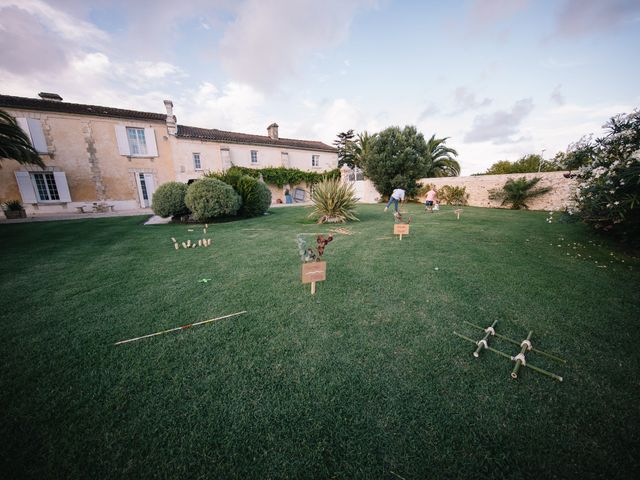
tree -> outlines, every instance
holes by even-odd
[[[0,159],[12,159],[23,165],[27,164],[36,165],[44,169],[45,165],[38,153],[32,145],[29,136],[22,130],[13,117],[3,110],[0,110]]]
[[[522,157],[519,160],[512,162],[505,160],[497,162],[490,166],[484,174],[485,175],[494,175],[503,174],[522,173],[545,172],[555,171],[564,169],[554,161],[547,161],[543,159],[541,155],[535,154],[530,154]]]
[[[346,132],[337,133],[337,139],[333,143],[338,151],[338,168],[341,168],[344,164],[353,169],[354,163],[355,150],[354,133],[353,129],[351,129]]]
[[[604,127],[607,131],[606,135],[593,141],[587,137],[570,147],[568,154],[579,160],[582,165],[577,171],[576,205],[582,220],[595,228],[618,234],[636,246],[640,243],[640,109],[631,113],[618,115],[610,119]]]
[[[362,166],[365,176],[369,178],[381,194],[386,196],[390,195],[395,188],[403,188],[410,197],[416,195],[420,186],[418,180],[424,177],[428,169],[429,156],[426,142],[423,135],[413,126],[406,126],[403,130],[398,127],[390,127],[377,134],[372,143],[370,152]]]
[[[440,177],[459,176],[460,172],[460,166],[457,160],[453,157],[459,155],[455,149],[445,146],[446,141],[448,137],[437,139],[433,134],[427,143],[427,148],[428,162],[425,177]]]
[[[509,179],[501,189],[493,189],[489,191],[489,199],[494,200],[502,200],[501,206],[511,203],[511,209],[517,209],[524,208],[528,209],[526,202],[530,199],[545,194],[553,189],[549,187],[532,188],[542,179],[539,176],[528,180],[524,177],[516,179]]]
[[[366,131],[358,134],[354,146],[354,152],[353,163],[355,167],[362,168],[366,162],[371,152],[376,136],[376,134],[370,134]]]

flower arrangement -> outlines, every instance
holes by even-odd
[[[321,234],[316,237],[316,241],[317,245],[315,251],[312,247],[308,247],[303,234],[297,235],[297,241],[299,254],[303,263],[316,262],[321,261],[326,245],[333,240],[333,236],[330,233],[326,238]]]

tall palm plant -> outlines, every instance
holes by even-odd
[[[446,141],[448,137],[437,139],[433,134],[427,143],[427,157],[428,163],[426,177],[435,177],[458,176],[460,173],[460,165],[454,157],[458,155],[456,150],[445,145]]]
[[[376,136],[375,134],[370,134],[366,131],[358,134],[354,145],[354,151],[353,153],[354,165],[359,168],[363,168],[370,153]]]
[[[0,110],[0,159],[11,159],[15,160],[21,164],[34,164],[44,169],[45,165],[38,153],[32,145],[29,137],[20,127],[12,116],[3,110]]]

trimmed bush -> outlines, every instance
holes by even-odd
[[[188,187],[185,199],[185,203],[187,207],[192,213],[194,219],[198,221],[204,221],[223,216],[231,216],[236,214],[241,206],[241,198],[234,190],[231,186],[219,180],[211,178],[206,178],[195,181]]]
[[[268,210],[271,204],[271,192],[265,184],[254,178],[246,175],[237,179],[235,186],[236,191],[242,197],[242,205],[238,214],[251,217],[261,215]]]
[[[176,216],[187,214],[189,210],[185,204],[185,196],[187,191],[188,185],[180,182],[168,182],[159,186],[153,195],[152,202],[152,209],[156,215],[163,217]]]

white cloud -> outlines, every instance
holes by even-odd
[[[90,23],[73,16],[53,7],[41,0],[2,0],[0,3],[0,9],[11,7],[15,7],[25,11],[38,18],[41,23],[46,25],[51,31],[55,32],[65,39],[75,41],[81,41],[93,45],[101,43],[108,40],[108,35]]]
[[[267,90],[272,89],[282,82],[296,75],[301,64],[319,50],[335,47],[343,41],[347,35],[352,17],[360,6],[371,4],[369,0],[328,0],[321,2],[314,0],[275,0],[267,2],[260,0],[248,0],[239,6],[235,19],[226,30],[220,44],[220,56],[223,66],[234,80]]]
[[[534,107],[533,102],[531,98],[525,98],[514,103],[510,110],[499,110],[489,114],[479,115],[475,117],[471,130],[464,137],[465,142],[471,143],[475,142],[492,141],[496,144],[522,141],[524,137],[517,138],[513,137],[519,133],[519,126],[526,116],[530,114]]]
[[[179,123],[205,128],[214,128],[225,129],[247,133],[265,134],[269,120],[259,111],[265,102],[264,95],[249,85],[233,82],[226,83],[221,92],[213,83],[205,82],[198,86],[197,90],[188,92],[186,96],[182,96],[176,104],[176,110]]]
[[[170,76],[174,76],[178,75],[183,76],[184,74],[179,67],[166,62],[137,61],[135,64],[135,71],[139,73],[142,76],[148,79],[161,79]]]

